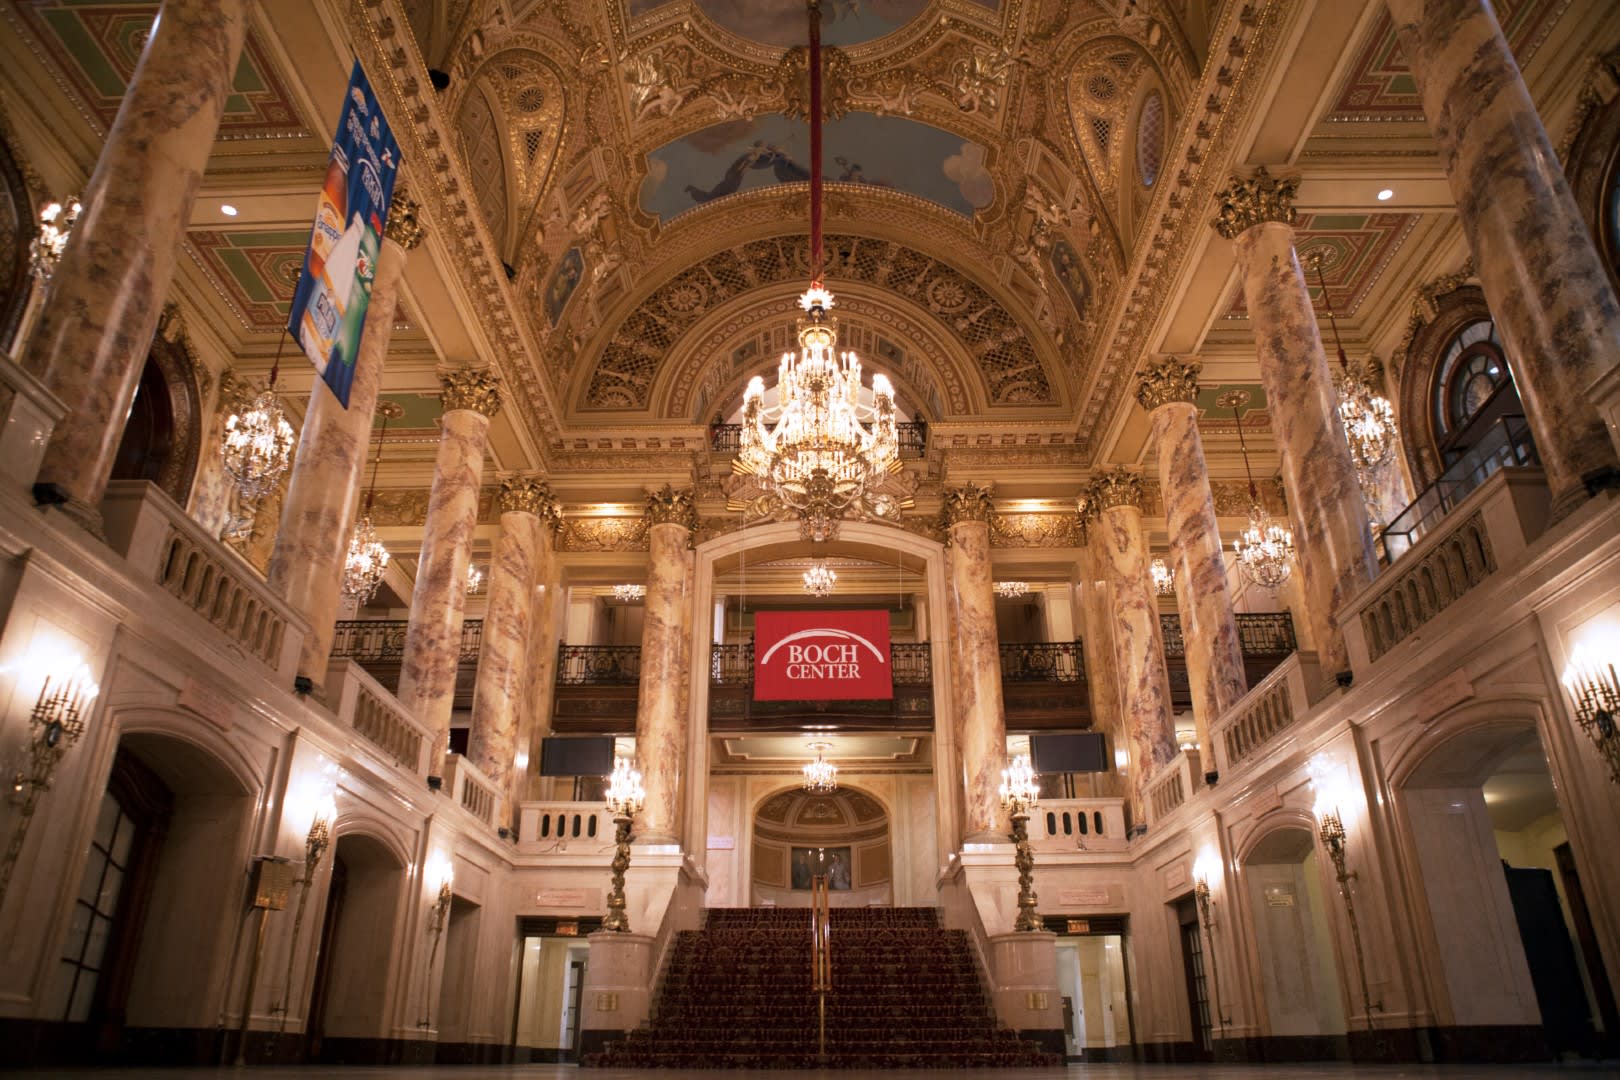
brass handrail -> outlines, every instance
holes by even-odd
[[[826,996],[831,990],[830,895],[828,877],[824,874],[817,874],[812,879],[812,918],[811,923],[813,970],[813,988],[818,1000],[818,1054],[824,1058],[826,1054]]]

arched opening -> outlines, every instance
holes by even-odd
[[[358,833],[345,834],[340,830],[333,852],[333,863],[309,1015],[307,1054],[310,1059],[333,1062],[377,1062],[377,1049],[391,1033],[395,1001],[392,993],[396,931],[406,880],[405,866],[388,846],[376,838]]]
[[[1503,1054],[1528,1059],[1547,1057],[1549,1052],[1593,1055],[1612,1045],[1616,1026],[1614,998],[1597,947],[1580,878],[1537,731],[1530,722],[1489,722],[1455,734],[1424,756],[1398,788],[1431,921],[1447,1024],[1460,1028],[1486,1026],[1498,1028]]]
[[[1257,842],[1244,859],[1243,880],[1255,938],[1266,1018],[1266,1035],[1277,1042],[1276,1051],[1287,1056],[1310,1059],[1345,1056],[1342,1040],[1347,1030],[1339,974],[1330,934],[1330,924],[1323,892],[1323,873],[1313,834],[1303,827],[1282,827],[1267,834]]]
[[[826,795],[791,789],[772,795],[755,811],[752,835],[751,905],[810,906],[812,876],[823,872],[827,878],[832,905],[856,907],[891,904],[893,897],[893,862],[889,814],[879,801],[859,789],[845,787]]]
[[[175,432],[174,417],[167,386],[161,368],[149,357],[145,364],[128,415],[113,467],[112,479],[129,479],[159,482],[174,450]]]
[[[111,475],[114,480],[144,480],[155,484],[183,508],[189,501],[201,448],[201,400],[196,381],[196,363],[175,320],[172,307],[166,314],[146,360],[125,424]]]

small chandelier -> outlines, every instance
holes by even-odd
[[[484,582],[484,573],[474,564],[469,562],[467,570],[466,585],[466,594],[473,595],[480,591]]]
[[[613,594],[615,599],[623,603],[630,603],[644,600],[647,592],[646,586],[642,584],[618,584],[613,587]]]
[[[886,474],[900,467],[893,387],[883,374],[873,374],[871,406],[862,403],[861,361],[853,352],[835,353],[837,333],[833,296],[823,285],[821,44],[819,10],[812,3],[809,22],[810,226],[809,247],[810,283],[799,302],[806,316],[798,322],[799,351],[785,353],[779,365],[776,405],[765,406],[763,378],[755,375],[746,387],[739,453],[733,464],[734,473],[756,476],[767,494],[800,516],[802,537],[822,543],[835,537],[841,519],[850,510],[876,501],[874,490]]]
[[[835,765],[824,760],[823,752],[831,747],[831,743],[819,741],[808,744],[810,749],[816,751],[816,759],[802,766],[803,778],[803,788],[806,792],[823,795],[830,794],[838,789],[837,769]]]
[[[42,208],[36,235],[29,248],[31,273],[42,284],[47,285],[64,249],[83,206],[76,195],[60,202],[50,201]]]
[[[1027,755],[1016,755],[1007,768],[1002,770],[1002,781],[999,788],[999,793],[1003,806],[1013,814],[1025,813],[1038,803],[1039,793],[1038,778]]]
[[[341,595],[357,607],[363,606],[372,598],[384,577],[390,557],[371,521],[371,511],[389,419],[402,415],[402,407],[393,402],[383,402],[376,410],[383,420],[372,475],[361,516],[356,522],[345,560]]]
[[[1023,597],[1028,594],[1030,586],[1026,581],[998,581],[993,584],[993,589],[996,596],[1002,599],[1015,599]]]
[[[1174,569],[1161,557],[1154,557],[1150,564],[1150,574],[1156,595],[1163,596],[1174,595]]]
[[[232,414],[227,418],[221,447],[222,465],[244,500],[255,503],[274,490],[291,465],[296,436],[286,418],[275,391],[277,367],[273,365],[265,391],[256,396],[246,411]]]
[[[803,575],[803,589],[812,596],[824,597],[832,593],[836,584],[837,574],[825,560],[815,560]]]
[[[1334,339],[1340,370],[1333,378],[1339,400],[1338,409],[1359,479],[1364,489],[1370,486],[1373,472],[1391,459],[1398,435],[1394,411],[1390,402],[1374,388],[1370,371],[1350,363],[1341,342],[1329,293],[1325,282],[1322,253],[1317,250],[1306,257],[1316,275]]]
[[[1575,706],[1575,720],[1598,749],[1609,769],[1612,781],[1620,784],[1620,693],[1620,676],[1617,676],[1613,651],[1601,650],[1591,642],[1580,642],[1573,649],[1561,679]],[[1612,638],[1604,644],[1613,647]]]
[[[1249,488],[1250,504],[1248,524],[1239,539],[1234,540],[1234,549],[1243,573],[1251,582],[1273,590],[1285,583],[1291,575],[1294,553],[1291,531],[1274,521],[1261,503],[1248,458],[1238,408],[1249,400],[1247,391],[1232,391],[1216,400],[1218,405],[1232,409],[1239,436]]]

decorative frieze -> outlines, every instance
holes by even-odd
[[[1212,225],[1222,237],[1231,240],[1258,224],[1276,222],[1292,226],[1296,221],[1295,197],[1299,182],[1297,178],[1274,177],[1261,165],[1252,179],[1233,177],[1228,187],[1217,194],[1218,214]]]
[[[1198,379],[1201,368],[1200,360],[1166,356],[1148,364],[1138,375],[1137,398],[1143,409],[1150,413],[1164,405],[1176,402],[1194,403],[1199,390]]]
[[[948,527],[971,521],[990,523],[996,515],[993,503],[994,484],[984,485],[970,483],[945,490],[942,517]]]
[[[467,410],[476,411],[491,419],[498,413],[501,405],[501,384],[497,376],[490,370],[465,368],[440,372],[439,376],[443,390],[442,401],[444,411]]]
[[[689,531],[695,531],[699,523],[695,494],[691,488],[675,489],[666,483],[660,490],[648,493],[645,514],[648,527],[664,524],[678,524]]]

